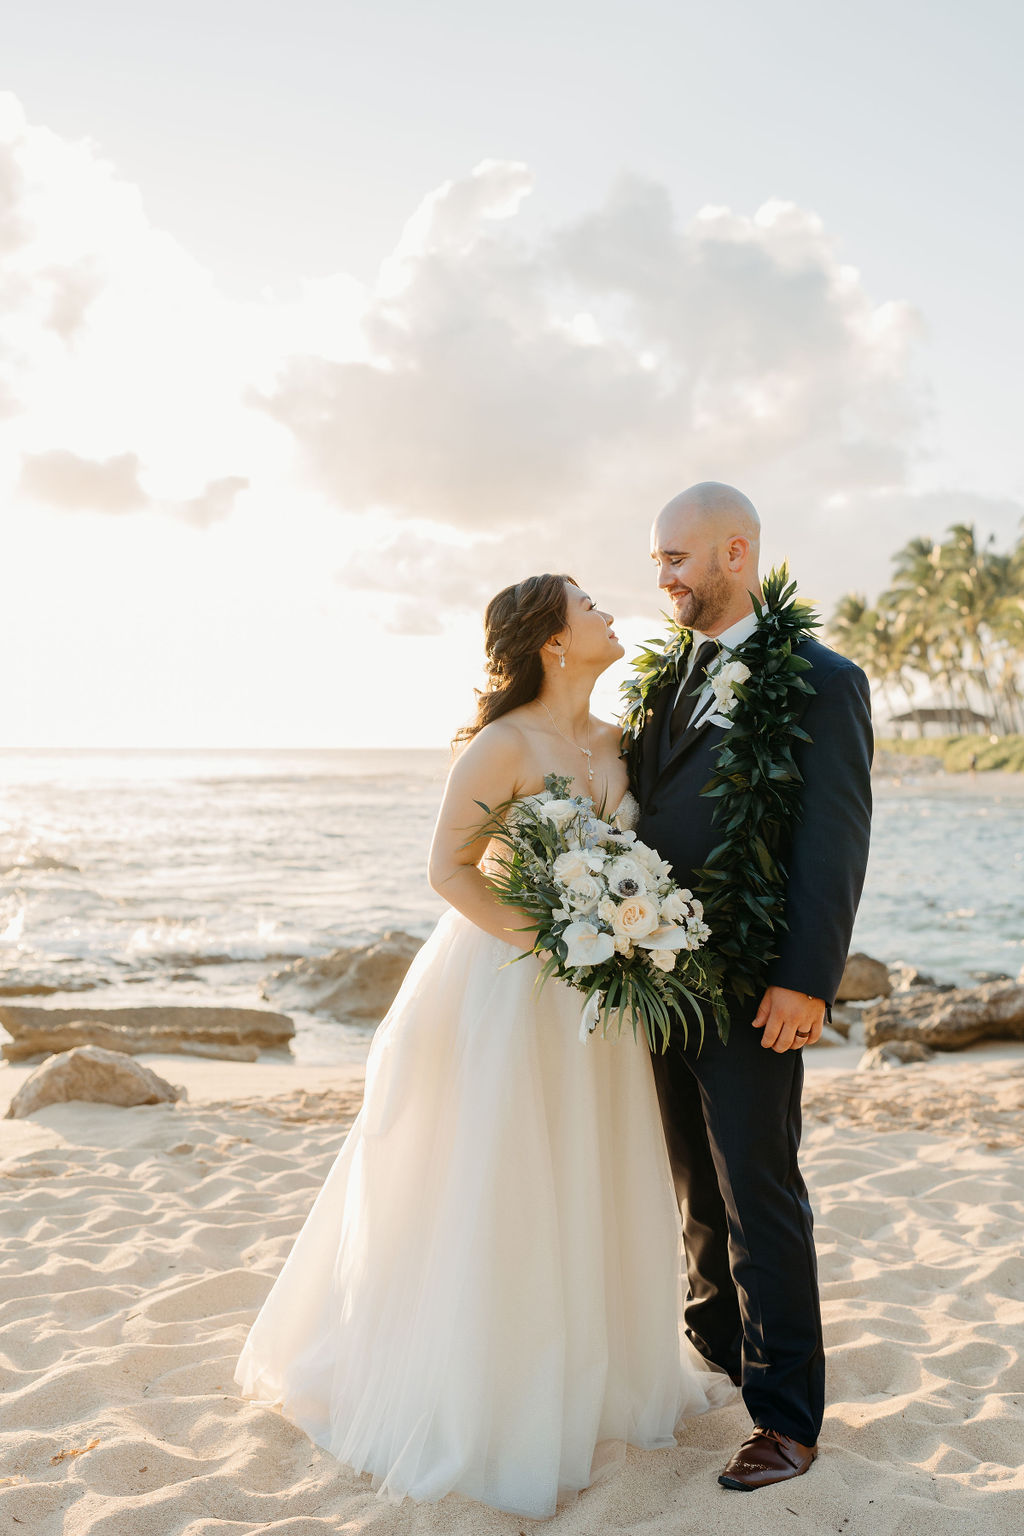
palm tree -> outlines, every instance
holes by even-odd
[[[1024,731],[1024,689],[1021,685],[1021,663],[1024,658],[1024,533],[1015,546],[1008,554],[999,556],[997,591],[991,622],[992,633],[999,648],[997,684],[1004,701],[1011,730]]]
[[[862,666],[869,676],[878,683],[890,715],[894,713],[893,701],[890,689],[894,686],[899,688],[908,704],[912,706],[912,691],[906,678],[906,654],[902,627],[892,615],[870,607],[863,595],[850,593],[840,600],[829,626],[831,634],[842,651]]]
[[[979,548],[973,526],[958,524],[948,530],[949,537],[939,548],[943,603],[948,622],[945,646],[959,674],[960,692],[966,696],[966,685],[973,681],[984,694],[994,721],[1004,729],[1008,729],[989,667],[989,646],[992,639],[991,623],[1002,594],[1000,589],[1003,573],[999,564],[1004,558],[991,549],[993,537],[985,548]]]
[[[1006,733],[1024,727],[1024,687],[1020,681],[1024,659],[1024,536],[1008,554],[997,551],[992,538],[980,546],[973,525],[954,524],[941,543],[925,537],[913,538],[893,556],[893,581],[873,608],[862,594],[849,594],[839,601],[829,627],[838,644],[879,683],[888,702],[888,689],[896,685],[912,703],[914,676],[923,677],[945,695],[950,713],[961,729],[972,719],[971,690],[981,693],[995,728]]]
[[[845,655],[866,669],[869,647],[868,635],[873,630],[876,616],[875,611],[869,608],[866,598],[862,594],[850,593],[840,599],[829,625],[830,632]]]

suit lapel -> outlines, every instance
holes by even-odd
[[[646,804],[660,778],[673,767],[700,742],[712,739],[717,746],[726,728],[709,724],[709,716],[715,713],[715,709],[706,705],[696,720],[691,721],[673,748],[662,756],[667,728],[667,715],[676,696],[677,682],[670,682],[661,687],[649,706],[649,714],[640,738],[640,759],[639,772],[641,804]]]
[[[658,775],[662,736],[666,714],[675,696],[677,683],[671,682],[661,687],[648,707],[648,717],[644,726],[641,739],[640,781],[641,803],[648,797]]]
[[[661,777],[698,743],[711,733],[714,737],[716,745],[720,740],[727,727],[713,726],[709,723],[710,716],[716,712],[716,707],[706,702],[704,708],[695,713],[696,718],[691,720],[675,745],[660,762],[656,779]],[[654,786],[653,781],[650,786],[651,791]]]
[[[706,733],[715,729],[720,730],[724,728],[710,726],[709,717],[715,711],[707,708],[700,719],[690,722],[681,736],[660,765],[659,776],[670,768],[698,742]]]

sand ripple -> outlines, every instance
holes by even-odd
[[[0,1163],[0,1385],[3,1408],[0,1532],[49,1536],[173,1536],[461,1533],[465,1536],[517,1536],[525,1524],[453,1496],[439,1506],[388,1505],[273,1410],[239,1400],[231,1376],[243,1338],[336,1154],[359,1101],[352,1091],[281,1095],[123,1109],[77,1104],[53,1106],[25,1126],[23,1146]],[[991,1063],[929,1076],[928,1066],[889,1074],[815,1073],[808,1078],[804,1161],[814,1200],[828,1361],[828,1405],[820,1460],[805,1479],[745,1498],[718,1488],[716,1473],[747,1430],[745,1411],[732,1405],[682,1427],[676,1451],[630,1452],[624,1474],[562,1509],[548,1528],[575,1536],[601,1533],[840,1533],[844,1536],[969,1536],[1018,1530],[1024,1501],[1024,1153],[1018,1125],[1024,1070]]]

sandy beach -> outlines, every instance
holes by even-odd
[[[239,1400],[231,1375],[241,1343],[359,1107],[362,1071],[148,1056],[145,1063],[189,1091],[185,1103],[124,1109],[81,1102],[51,1106],[27,1120],[0,1120],[0,1204],[6,1244],[0,1279],[4,1448],[0,1479],[0,1532],[55,1536],[208,1536],[221,1532],[515,1535],[525,1523],[453,1495],[439,1505],[389,1504],[269,1407]],[[844,1536],[959,1536],[1017,1531],[1024,1506],[1024,1047],[991,1047],[892,1072],[859,1074],[816,1055],[807,1077],[803,1161],[814,1204],[828,1363],[828,1401],[819,1460],[805,1478],[746,1496],[719,1488],[716,1473],[747,1431],[748,1418],[737,1403],[680,1426],[677,1450],[630,1453],[623,1474],[566,1505],[544,1528],[570,1536],[607,1532],[840,1533]],[[8,1063],[0,1069],[2,1108],[32,1068]]]

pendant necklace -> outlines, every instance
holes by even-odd
[[[573,738],[568,737],[561,731],[544,701],[538,698],[538,701],[545,710],[556,732],[565,740],[576,747],[588,759],[587,776],[589,781],[593,780],[592,752],[590,748],[591,732],[590,719],[588,714],[588,745],[584,748]]]

